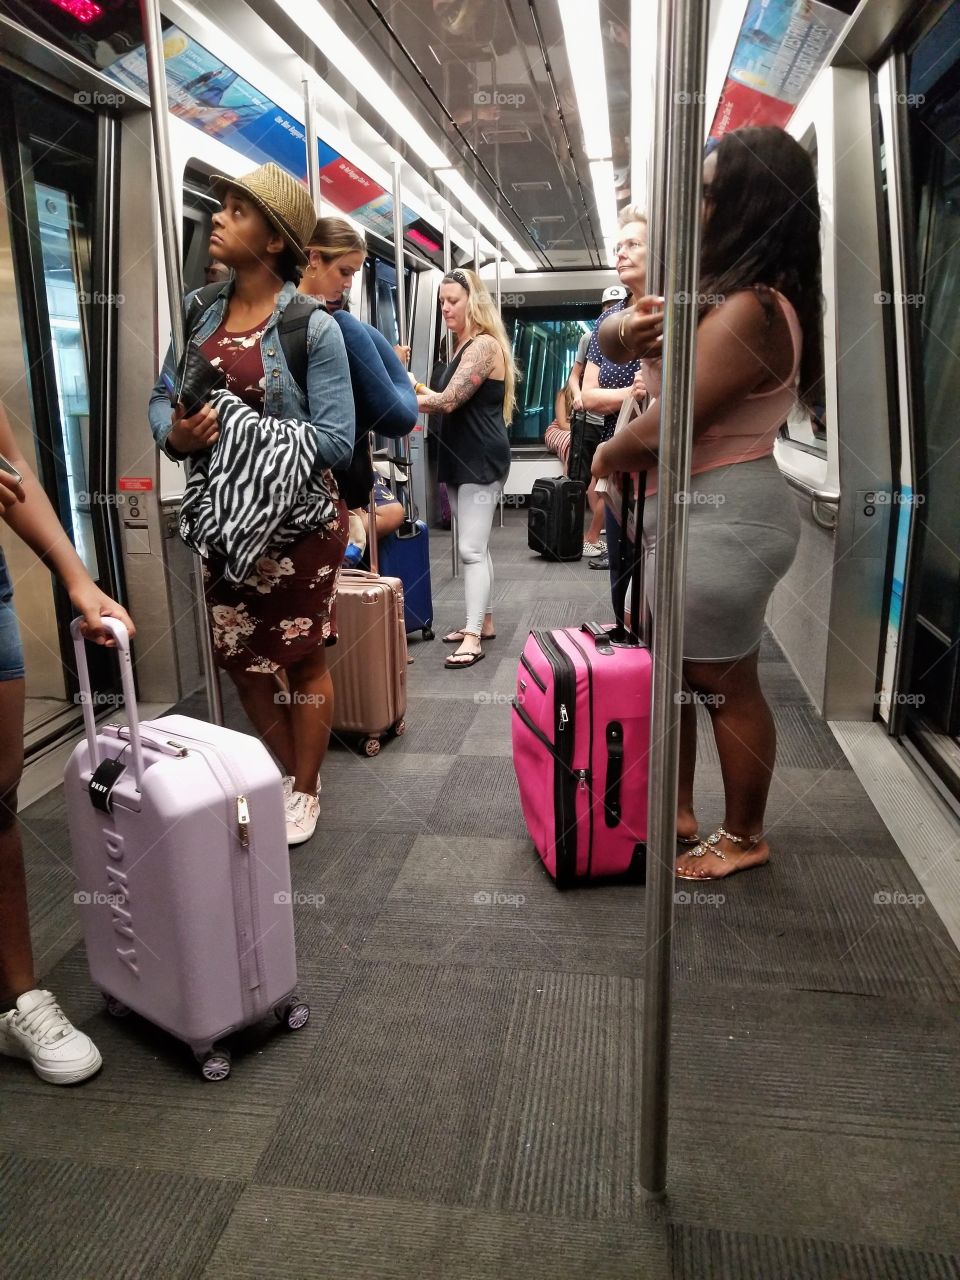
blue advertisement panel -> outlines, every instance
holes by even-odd
[[[306,139],[302,125],[177,26],[168,26],[164,32],[163,46],[170,112],[210,136],[218,139],[258,164],[274,161],[300,180],[306,181]],[[342,212],[349,212],[373,232],[390,239],[393,233],[393,197],[321,139],[318,145],[323,199]],[[123,86],[149,97],[148,74],[143,45],[116,60],[106,72]],[[418,215],[404,206],[404,227],[416,221]]]

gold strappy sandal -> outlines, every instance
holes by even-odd
[[[725,838],[736,845],[744,847],[743,851],[748,852],[758,844],[763,836],[763,832],[751,837],[733,835],[721,826],[704,840],[699,841],[694,848],[684,851],[693,857],[699,858],[711,853],[722,861],[727,861],[727,856],[718,846],[721,838]],[[709,880],[726,878],[700,875],[688,875],[679,870],[675,870],[676,877],[685,880]]]

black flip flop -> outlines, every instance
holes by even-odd
[[[469,657],[471,661],[453,661],[457,657],[456,653],[444,661],[444,667],[451,670],[468,669],[474,665],[485,657],[485,653],[482,650],[475,653],[460,655],[465,658]]]

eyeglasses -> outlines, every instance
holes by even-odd
[[[615,256],[619,256],[621,253],[631,255],[642,249],[646,249],[646,243],[635,239],[631,239],[615,244],[614,249]]]

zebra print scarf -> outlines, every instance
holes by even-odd
[[[258,559],[270,548],[277,548],[332,521],[336,515],[333,496],[322,479],[317,462],[317,435],[308,422],[260,416],[231,392],[220,390],[208,397],[219,415],[219,437],[214,445],[194,460],[180,506],[179,529],[183,541],[205,558],[215,553],[225,559],[224,577],[237,585],[250,576]]]

